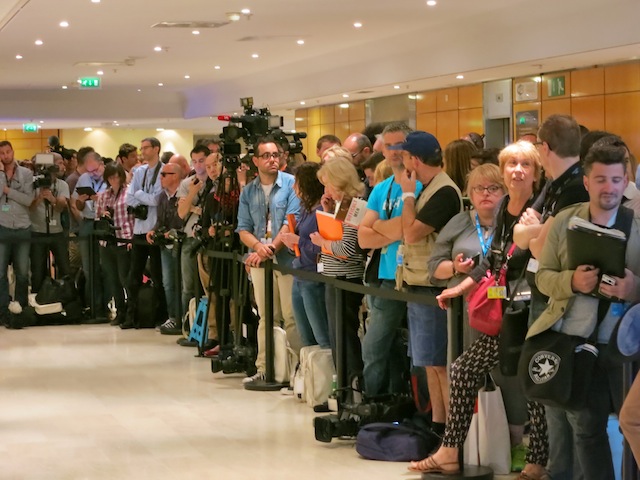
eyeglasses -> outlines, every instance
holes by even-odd
[[[282,155],[280,152],[266,152],[258,156],[262,159],[264,160],[275,159],[280,159]]]
[[[472,191],[478,194],[482,194],[486,191],[490,194],[495,194],[503,189],[498,185],[493,184],[487,187],[481,186],[482,185],[477,185],[472,188]]]
[[[176,173],[174,172],[162,172],[159,174],[163,177],[167,176],[168,175],[173,175]]]
[[[364,148],[362,149],[356,153],[351,153],[351,157],[354,158],[355,158],[363,152]]]

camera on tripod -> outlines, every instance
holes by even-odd
[[[133,215],[135,219],[147,220],[149,207],[147,205],[142,204],[135,206],[127,206],[127,213]]]
[[[54,156],[50,153],[46,153],[42,154],[36,154],[34,162],[33,188],[46,189],[51,189],[54,177],[58,171],[58,167],[54,164]]]

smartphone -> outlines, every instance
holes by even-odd
[[[478,266],[479,263],[481,259],[481,255],[482,254],[478,253],[476,255],[472,257],[473,263],[473,267]]]

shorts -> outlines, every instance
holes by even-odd
[[[413,366],[447,366],[448,327],[447,312],[436,305],[430,305],[408,302],[407,307],[409,334],[409,356],[411,357]],[[439,293],[439,289],[411,286],[408,290],[413,293],[421,293],[432,295]]]

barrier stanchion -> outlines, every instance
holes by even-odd
[[[640,475],[639,470],[628,443],[625,438],[624,445],[622,463],[622,480],[640,480]],[[623,367],[623,398],[627,398],[626,397],[638,371],[638,363],[625,363]]]

